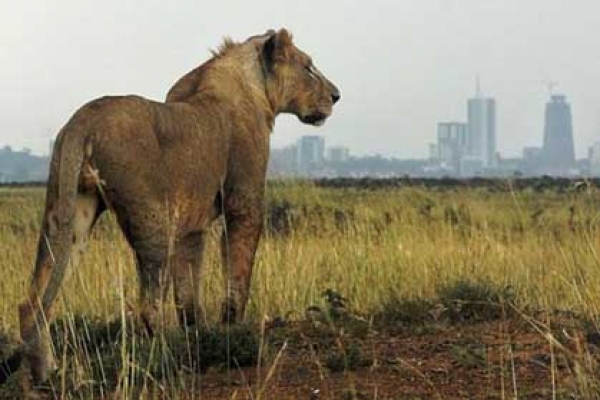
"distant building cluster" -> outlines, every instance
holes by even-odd
[[[428,170],[432,174],[441,174],[467,176],[484,175],[490,173],[498,167],[498,159],[496,149],[496,104],[494,99],[481,96],[478,92],[476,97],[468,100],[467,105],[468,122],[443,122],[438,124],[437,133],[437,143],[430,145],[430,160],[431,164]]]
[[[482,96],[477,89],[477,95],[467,101],[467,120],[442,122],[437,124],[437,141],[429,145],[429,159],[403,160],[378,156],[354,157],[346,147],[326,147],[324,138],[317,136],[303,136],[292,146],[272,151],[269,172],[271,176],[367,176],[382,177],[404,175],[431,177],[456,176],[461,177],[488,176],[492,177],[553,175],[558,176],[572,176],[583,175],[600,176],[600,141],[591,146],[587,159],[576,160],[574,146],[571,106],[564,95],[552,94],[546,105],[544,121],[543,143],[538,147],[525,147],[520,158],[502,158],[497,150],[496,102],[494,98]]]
[[[281,149],[273,149],[270,156],[269,171],[270,175],[275,176],[326,176],[331,174],[336,165],[344,164],[350,157],[349,149],[342,147],[332,147],[326,148],[324,137],[313,135],[307,135],[299,138],[295,144]]]
[[[591,147],[588,162],[577,162],[575,156],[571,108],[564,95],[552,95],[546,106],[543,145],[539,147],[525,147],[521,159],[502,159],[496,151],[496,104],[494,98],[485,98],[478,94],[475,98],[468,100],[468,122],[443,122],[438,124],[437,133],[437,143],[430,145],[429,165],[424,175],[477,176],[537,175],[570,176],[584,174],[596,173],[600,171],[600,144]]]
[[[310,177],[314,178],[323,177],[392,177],[402,175],[422,175],[428,160],[385,158],[379,155],[359,157],[351,155],[348,148],[341,146],[326,147],[324,137],[311,135],[299,137],[295,144],[279,149],[271,149],[268,173],[270,177]]]

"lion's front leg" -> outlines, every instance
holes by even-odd
[[[221,246],[226,288],[226,298],[223,305],[222,318],[222,323],[239,322],[243,320],[249,295],[252,271],[255,255],[262,231],[263,225],[263,209],[262,198],[251,201],[239,199],[227,199],[225,213],[226,228],[223,233]]]

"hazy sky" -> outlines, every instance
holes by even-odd
[[[600,138],[600,0],[379,0],[227,1],[57,0],[4,0],[0,20],[0,145],[27,146],[39,153],[47,152],[47,144],[74,111],[85,102],[105,94],[139,94],[159,101],[176,79],[209,57],[208,50],[217,46],[225,35],[241,40],[271,28],[287,27],[294,33],[297,45],[312,55],[317,66],[340,87],[343,96],[332,117],[321,129],[304,126],[293,117],[279,117],[271,140],[276,147],[291,143],[302,134],[323,134],[327,144],[347,144],[355,154],[379,153],[387,156],[426,157],[428,143],[435,140],[437,121],[466,120],[466,99],[475,93],[475,76],[480,75],[483,92],[498,100],[498,150],[507,156],[518,155],[524,145],[541,145],[544,105],[548,97],[547,80],[560,83],[555,90],[566,94],[573,107],[575,143],[578,157],[585,156],[587,147]]]

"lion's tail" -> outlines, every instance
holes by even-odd
[[[44,262],[43,254],[50,254],[52,261],[51,275],[45,288],[35,295],[41,297],[41,304],[34,299],[28,306],[33,313],[31,321],[38,321],[29,327],[35,331],[26,332],[25,343],[20,345],[11,356],[4,360],[0,360],[0,384],[5,383],[12,374],[20,367],[30,340],[36,340],[36,327],[45,322],[44,310],[48,310],[57,294],[70,258],[74,225],[77,194],[80,173],[84,158],[84,146],[88,129],[86,121],[80,121],[74,116],[61,131],[56,141],[52,158],[46,196],[46,213],[39,238],[36,268],[33,279],[39,271],[40,264]],[[53,219],[53,229],[49,228],[50,210],[58,217]],[[24,321],[21,319],[22,329]]]
[[[80,120],[76,114],[60,132],[54,152],[57,159],[54,163],[55,167],[51,169],[49,178],[48,189],[52,185],[55,190],[49,190],[48,195],[56,198],[47,198],[47,205],[54,203],[57,211],[57,230],[50,242],[54,263],[51,275],[42,298],[42,306],[44,310],[50,306],[56,296],[66,270],[69,261],[72,244],[77,194],[80,174],[84,158],[84,147],[87,135],[88,124],[86,120]],[[46,239],[41,237],[40,242]]]

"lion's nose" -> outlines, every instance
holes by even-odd
[[[338,102],[340,100],[341,96],[341,94],[337,91],[335,91],[331,93],[332,101],[334,104]]]

